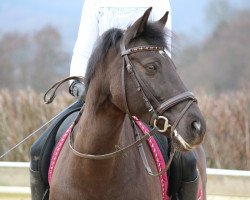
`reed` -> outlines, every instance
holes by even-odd
[[[204,92],[197,92],[197,96],[199,101],[199,105],[207,122],[207,135],[204,142],[204,145],[207,157],[207,162],[209,167],[232,169],[250,170],[250,130],[249,126],[250,112],[250,95],[246,89],[225,94],[216,95],[210,95]],[[74,99],[70,95],[65,92],[61,92],[52,104],[45,105],[43,101],[43,94],[36,92],[29,88],[24,90],[20,90],[13,92],[5,89],[0,91],[0,154],[6,151],[31,133],[61,111],[68,105],[72,103]],[[31,145],[41,133],[31,138],[3,159],[10,161],[29,161],[29,149]]]
[[[0,154],[2,154],[19,142],[21,141],[31,133],[46,122],[72,102],[72,98],[65,92],[63,92],[57,97],[53,103],[48,105],[44,104],[43,99],[43,94],[40,94],[29,88],[25,90],[20,90],[13,92],[5,89],[0,91]],[[13,151],[7,156],[3,159],[10,161],[29,161],[29,150],[31,145],[41,134],[41,132],[32,137]]]
[[[204,143],[207,158],[207,162],[209,167],[218,168],[235,169],[244,170],[250,170],[250,132],[249,124],[250,114],[250,95],[246,90],[242,90],[225,94],[221,94],[216,96],[206,94],[205,92],[200,92],[198,96],[199,98],[199,103],[206,120],[207,124],[207,136]]]

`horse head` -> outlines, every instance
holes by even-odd
[[[151,22],[149,20],[151,9],[150,7],[136,22],[124,31],[117,29],[110,30],[102,36],[93,53],[89,63],[90,66],[101,66],[103,67],[88,68],[86,80],[86,84],[87,88],[95,88],[94,93],[98,93],[99,105],[106,105],[108,101],[118,112],[122,112],[131,116],[136,116],[146,123],[159,128],[167,136],[172,137],[173,143],[176,149],[182,151],[189,150],[200,144],[203,140],[205,134],[206,126],[205,121],[200,111],[193,94],[189,92],[178,75],[174,64],[166,51],[170,50],[167,44],[167,37],[165,27],[168,17],[168,11],[159,21]],[[99,79],[100,86],[91,83],[93,78]]]

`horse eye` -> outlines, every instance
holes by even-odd
[[[147,68],[147,70],[151,71],[155,71],[157,69],[155,65],[148,65]]]

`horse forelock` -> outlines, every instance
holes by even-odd
[[[168,28],[163,29],[157,24],[153,22],[148,22],[147,26],[145,28],[141,34],[137,37],[136,37],[130,42],[133,43],[137,43],[137,41],[144,41],[149,45],[153,45],[158,46],[165,47],[165,49],[169,51],[171,49],[170,46],[167,41],[171,34],[170,35],[170,30],[166,29]]]
[[[112,28],[105,32],[104,33],[97,41],[93,50],[91,56],[89,60],[85,77],[85,87],[87,92],[91,80],[96,70],[105,59],[106,56],[110,48],[114,48],[117,53],[119,52],[120,47],[118,43],[118,42],[124,35],[124,30],[116,28]],[[167,42],[167,37],[171,37],[170,36],[169,32],[164,29],[163,29],[156,24],[154,23],[149,22],[142,33],[137,37],[130,41],[131,44],[136,44],[140,42],[138,41],[145,41],[147,44],[152,45],[161,46],[165,47],[168,51],[170,50],[170,46]]]

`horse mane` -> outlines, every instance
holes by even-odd
[[[102,34],[97,41],[88,62],[88,64],[85,76],[85,91],[87,92],[90,82],[99,64],[103,62],[110,48],[114,48],[118,54],[120,47],[119,45],[116,45],[123,35],[125,31],[121,29],[115,28],[111,28]],[[140,40],[146,41],[149,45],[164,46],[169,52],[170,48],[168,43],[167,45],[167,37],[169,37],[168,31],[165,30],[167,29],[163,29],[155,23],[151,23],[149,22],[146,27],[142,34],[141,33],[139,37],[134,38],[131,42],[131,43]]]
[[[119,49],[116,46],[118,40],[122,37],[123,33],[123,30],[115,28],[111,28],[102,34],[95,44],[94,48],[88,62],[88,64],[85,76],[85,92],[86,90],[87,92],[90,81],[92,78],[96,70],[96,69],[99,65],[99,63],[103,62],[104,59],[108,51],[111,47],[116,47],[116,50],[118,53]]]

